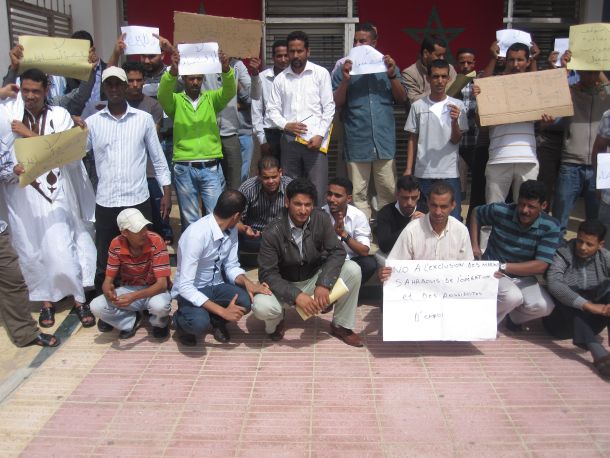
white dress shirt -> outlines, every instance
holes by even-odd
[[[370,248],[371,240],[371,230],[368,219],[364,213],[353,205],[347,205],[346,215],[344,217],[344,229],[353,239]],[[345,242],[341,242],[347,254],[346,259],[350,259],[359,256]],[[330,215],[333,226],[335,223],[334,218],[330,211],[329,206],[326,205],[321,208]]]
[[[261,81],[260,82],[262,94],[258,100],[252,98],[251,109],[252,123],[253,129],[261,145],[267,143],[264,130],[266,128],[276,128],[276,127],[266,113],[266,107],[269,102],[275,76],[273,67],[265,70],[256,77],[252,77],[253,85],[255,80]]]
[[[474,258],[471,246],[470,237],[466,226],[450,215],[447,224],[440,235],[435,232],[430,223],[429,214],[424,215],[426,216],[410,222],[401,233],[386,260],[473,260]]]
[[[189,226],[179,239],[178,259],[172,294],[174,298],[179,295],[195,306],[202,306],[209,298],[199,290],[207,286],[224,283],[223,271],[228,282],[234,284],[237,277],[245,272],[240,266],[238,258],[238,236],[236,227],[223,232],[217,223],[213,214],[209,214]]]
[[[93,151],[98,180],[96,203],[104,207],[120,207],[136,205],[146,201],[149,197],[146,168],[147,158],[150,158],[158,182],[161,187],[171,185],[171,178],[169,168],[159,141],[155,125],[151,115],[128,105],[126,112],[118,119],[111,114],[107,107],[87,119],[88,132],[87,151]]]
[[[299,74],[294,73],[290,65],[275,77],[271,94],[267,107],[267,115],[276,127],[283,130],[288,122],[304,122],[308,127],[308,134],[325,137],[331,125],[335,110],[331,81],[329,73],[325,68],[308,61],[303,71]]]

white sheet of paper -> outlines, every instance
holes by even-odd
[[[374,48],[368,45],[364,45],[358,46],[352,48],[349,53],[348,58],[352,63],[352,70],[350,71],[350,75],[359,75],[377,73],[386,72],[387,69],[383,61],[383,54],[382,54]]]
[[[437,341],[441,340],[466,341],[495,339],[497,331],[496,312],[498,281],[493,275],[498,269],[498,261],[387,261],[385,265],[393,269],[391,276],[384,284],[383,297],[383,341]]]
[[[179,70],[178,68],[179,75],[214,74],[222,72],[222,66],[219,59],[219,43],[211,42],[209,43],[185,44],[178,44],[178,50],[180,55]]]
[[[610,189],[610,153],[603,153],[597,155],[597,164],[596,189]]]
[[[450,114],[450,108],[448,105],[448,97],[444,101],[438,102],[432,105],[429,110],[439,119],[443,127],[448,125],[451,123]]]
[[[557,51],[559,53],[554,65],[557,67],[561,67],[561,58],[565,52],[569,49],[569,38],[556,38],[554,42],[554,51]]]
[[[153,34],[159,35],[159,28],[142,26],[122,26],[120,32],[126,34],[124,41],[126,45],[124,52],[125,55],[144,54],[160,54],[161,52],[158,38],[154,37]]]
[[[517,43],[522,43],[530,47],[532,42],[531,35],[528,33],[520,30],[514,29],[505,29],[496,31],[496,39],[500,48],[499,57],[506,57],[506,53],[508,49],[512,44]]]

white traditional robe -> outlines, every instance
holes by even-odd
[[[19,258],[19,263],[29,291],[30,299],[34,301],[58,301],[67,296],[74,296],[75,300],[81,303],[85,302],[84,287],[93,286],[96,263],[96,249],[91,235],[95,212],[95,196],[82,161],[79,160],[44,174],[36,179],[37,187],[30,185],[20,189],[17,176],[0,184],[13,244]],[[24,105],[20,94],[17,99],[0,101],[0,122],[3,141],[11,150],[11,158],[16,163],[13,147],[14,140],[19,137],[10,131],[11,120],[23,121]],[[44,135],[64,131],[73,127],[72,119],[65,109],[54,106],[48,109],[44,131]]]

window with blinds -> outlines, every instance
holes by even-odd
[[[61,7],[59,1],[55,2],[56,10],[19,0],[8,0],[7,3],[9,30],[11,45],[17,43],[19,35],[37,35],[63,37],[69,37],[72,33],[72,28],[71,5],[66,5],[63,1]]]

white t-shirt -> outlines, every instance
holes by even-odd
[[[414,175],[419,178],[459,178],[458,163],[459,144],[454,144],[450,141],[451,133],[451,124],[448,104],[459,106],[460,112],[458,120],[460,131],[464,132],[468,130],[468,123],[466,110],[462,101],[448,96],[442,102],[434,102],[427,96],[416,101],[411,107],[407,121],[405,125],[405,130],[418,135],[417,152],[415,162]]]
[[[519,123],[503,124],[490,127],[489,132],[490,139],[489,156],[488,164],[523,163],[537,163],[536,148],[536,142],[534,130],[534,122],[521,122]]]

